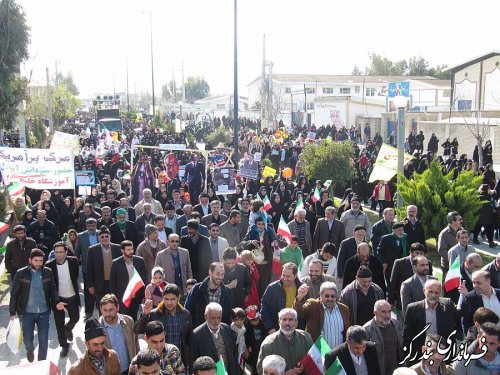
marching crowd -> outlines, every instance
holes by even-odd
[[[38,361],[47,358],[50,315],[53,311],[62,358],[68,355],[83,304],[86,352],[71,368],[68,374],[216,374],[221,363],[229,375],[241,374],[245,369],[254,374],[298,374],[335,373],[340,368],[347,374],[500,374],[500,254],[488,265],[469,243],[470,231],[476,243],[483,230],[493,248],[499,219],[492,205],[487,220],[475,228],[464,228],[460,212],[450,212],[436,244],[444,279],[459,259],[460,284],[450,289],[435,277],[427,253],[426,236],[416,206],[408,205],[406,217],[395,220],[394,187],[384,180],[373,186],[367,181],[383,140],[377,132],[372,140],[369,126],[336,129],[330,126],[310,129],[318,139],[355,142],[355,175],[351,188],[333,192],[344,198],[337,208],[325,181],[310,181],[302,175],[301,150],[308,141],[305,128],[298,126],[276,132],[258,131],[258,123],[246,122],[240,134],[240,154],[260,152],[279,173],[261,180],[237,178],[235,193],[221,196],[205,166],[230,157],[223,145],[206,146],[219,152],[206,158],[184,151],[172,151],[185,167],[184,177],[168,176],[169,160],[160,150],[140,149],[140,145],[183,142],[190,135],[201,141],[212,128],[231,126],[226,118],[204,127],[190,126],[179,135],[152,128],[135,134],[132,123],[127,124],[118,144],[105,142],[107,135],[88,130],[85,118],[68,123],[63,130],[81,135],[81,152],[75,159],[75,170],[94,170],[96,183],[89,194],[73,197],[73,191],[26,190],[26,196],[14,202],[13,240],[8,243],[4,261],[12,281],[9,310],[12,319],[21,318],[23,339],[29,363],[35,360],[34,328],[38,331]],[[406,169],[407,176],[423,171],[438,154],[433,148],[423,152],[423,138],[410,136],[407,142],[416,157]],[[457,156],[458,144],[449,143],[449,153],[440,159],[444,173],[472,169],[478,162]],[[483,157],[484,192],[497,203],[500,189],[491,168],[492,160]],[[307,366],[306,358],[320,342],[330,347],[321,370]],[[373,226],[361,203],[369,201],[381,216]],[[140,351],[139,338],[144,338],[148,348]],[[291,168],[293,176],[280,173]],[[133,156],[130,145],[138,145]],[[132,157],[136,166],[130,171]],[[363,148],[356,144],[365,139]]]

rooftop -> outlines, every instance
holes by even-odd
[[[500,56],[500,51],[494,50],[493,50],[489,52],[473,58],[459,64],[452,66],[448,67],[442,71],[448,71],[455,72],[460,70],[466,67],[495,56]]]

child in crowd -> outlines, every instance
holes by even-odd
[[[164,272],[162,268],[157,266],[153,268],[152,272],[152,276],[151,283],[147,285],[145,291],[145,295],[146,299],[151,299],[153,302],[153,306],[155,309],[163,299],[163,290],[167,283],[165,282],[164,277]]]
[[[186,292],[185,294],[181,296],[180,303],[184,306],[187,296],[195,284],[197,284],[197,280],[195,279],[188,279],[186,282]]]
[[[254,261],[254,256],[253,252],[248,250],[243,250],[240,255],[240,262],[246,267],[252,281],[249,293],[248,294],[244,301],[244,305],[247,307],[253,305],[259,305],[260,303],[257,286],[257,284],[260,278],[260,274]]]
[[[235,333],[236,337],[236,341],[238,357],[238,362],[242,371],[244,368],[245,360],[249,357],[249,353],[247,350],[245,342],[245,335],[246,329],[244,323],[246,319],[246,315],[245,311],[241,308],[237,307],[232,310],[232,317],[231,330]]]
[[[248,358],[246,359],[246,363],[251,366],[252,374],[258,374],[256,364],[257,366],[258,357],[260,350],[261,345],[267,334],[262,322],[257,306],[253,305],[254,306],[248,306],[245,311],[247,319],[245,322],[245,343],[247,350],[249,354]]]

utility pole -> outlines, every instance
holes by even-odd
[[[265,75],[266,71],[265,72],[266,62],[266,46],[265,48],[266,40],[266,36],[264,32],[263,34],[263,57],[262,66],[261,87],[261,130],[264,126],[265,128],[264,122],[266,118],[266,116],[265,109],[267,104],[266,95],[266,79]]]
[[[53,130],[53,122],[52,105],[52,101],[50,84],[49,71],[48,66],[46,69],[47,94],[48,116],[49,126],[49,127],[51,134]]]
[[[182,101],[185,102],[186,100],[185,84],[184,77],[184,69],[183,60],[181,64],[182,78]]]
[[[130,107],[129,92],[129,82],[128,65],[128,56],[126,59],[126,86],[127,104],[127,112],[129,115],[130,111]]]
[[[150,28],[150,44],[151,52],[150,50],[151,62],[151,71],[152,91],[152,97],[153,115],[154,117],[156,111],[155,106],[155,101],[154,80],[154,72],[153,51],[153,41],[152,20],[152,14],[150,10],[149,14]]]
[[[239,146],[238,142],[239,138],[238,110],[238,104],[239,100],[238,91],[238,76],[237,45],[237,0],[234,0],[234,96],[234,109],[233,113],[234,119],[233,130],[234,134],[233,135],[234,157],[236,164],[239,160]]]

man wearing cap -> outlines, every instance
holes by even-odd
[[[345,237],[347,238],[352,233],[354,229],[357,225],[361,225],[365,228],[366,232],[366,236],[365,240],[369,241],[371,237],[371,229],[372,231],[371,223],[369,219],[367,214],[361,211],[361,205],[360,198],[356,196],[352,196],[350,204],[351,204],[351,209],[343,212],[339,220],[344,223],[345,229]]]
[[[212,259],[211,249],[209,239],[206,237],[199,234],[199,224],[196,220],[190,219],[187,224],[187,229],[188,235],[181,238],[180,246],[188,250],[190,258],[193,277],[197,280],[204,280],[208,275],[208,269],[213,260]]]
[[[109,285],[110,276],[112,263],[114,259],[118,258],[122,255],[120,245],[110,242],[110,232],[108,228],[104,226],[102,226],[99,231],[99,243],[88,248],[87,269],[88,290],[90,294],[95,296],[96,302],[96,306],[99,311],[99,302],[102,297],[110,292]]]
[[[171,229],[172,233],[176,233],[176,226],[177,220],[180,216],[176,214],[176,209],[173,203],[174,202],[168,201],[165,206],[165,208],[164,227],[167,228]]]
[[[123,255],[113,260],[111,268],[109,285],[111,293],[115,294],[120,302],[120,311],[124,314],[131,316],[136,321],[139,307],[144,297],[144,285],[133,295],[128,307],[124,305],[123,298],[129,282],[137,272],[146,286],[147,278],[147,273],[145,264],[142,257],[134,255],[134,247],[131,241],[126,240],[121,242],[120,247]]]
[[[405,257],[409,254],[407,240],[407,236],[404,232],[404,222],[398,222],[393,224],[392,229],[392,233],[388,235],[382,236],[377,249],[378,256],[382,263],[386,280],[389,284],[393,265],[396,260]]]
[[[385,298],[385,296],[382,290],[379,286],[372,282],[372,273],[369,268],[365,266],[361,266],[358,270],[356,276],[356,280],[346,286],[342,291],[340,298],[340,302],[341,302],[349,307],[350,315],[350,325],[363,325],[373,317],[372,313],[376,301]]]
[[[119,199],[119,207],[112,210],[112,217],[116,219],[116,214],[118,209],[121,208],[125,209],[127,213],[127,220],[134,222],[135,222],[136,216],[134,208],[130,207],[128,198],[124,197]]]
[[[144,260],[146,271],[147,284],[149,284],[151,280],[151,272],[155,265],[158,253],[166,248],[167,248],[167,244],[159,238],[159,232],[156,226],[151,224],[147,224],[145,228],[145,237],[144,241],[139,244],[136,251],[137,256],[142,257]]]
[[[95,304],[95,296],[89,292],[87,269],[87,260],[89,248],[99,242],[99,236],[96,225],[97,220],[93,218],[88,218],[86,224],[87,230],[78,234],[77,239],[77,243],[75,249],[75,256],[81,261],[84,286],[85,315],[84,319],[85,321],[92,316]]]
[[[151,204],[151,212],[155,214],[163,214],[163,207],[159,201],[154,199],[152,196],[152,191],[148,188],[147,188],[143,190],[143,199],[138,202],[134,207],[135,213],[136,213],[136,217],[139,217],[144,211],[144,204],[147,203]]]
[[[366,235],[366,231],[364,226],[358,225],[354,229],[352,237],[347,238],[341,242],[340,248],[338,251],[337,275],[338,279],[338,284],[342,285],[344,275],[345,267],[347,260],[356,254],[358,245],[365,241]]]
[[[83,355],[71,367],[68,372],[68,375],[82,375],[80,374],[90,375],[94,374],[99,375],[103,374],[108,375],[119,375],[122,373],[119,360],[115,351],[106,348],[106,338],[107,334],[105,328],[94,318],[90,318],[85,325],[85,344],[87,349]]]
[[[121,243],[122,241],[129,240],[133,242],[134,246],[137,246],[139,243],[139,237],[135,227],[134,223],[127,219],[127,212],[123,208],[119,208],[116,214],[116,223],[113,223],[109,228],[111,235],[111,241],[114,243]],[[140,237],[141,239],[144,237]]]

